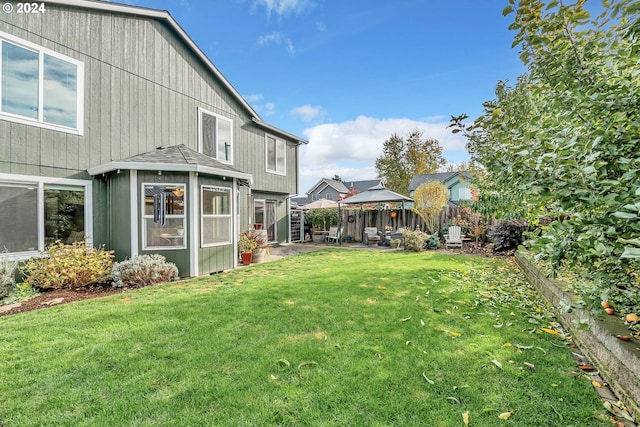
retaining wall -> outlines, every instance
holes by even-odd
[[[572,307],[574,296],[562,289],[557,282],[549,279],[524,257],[516,255],[515,260],[529,280],[551,305],[553,310],[566,330],[570,331],[575,342],[583,353],[599,371],[601,376],[607,381],[613,391],[633,413],[637,420],[640,416],[640,349],[640,344],[637,340],[625,341],[618,339],[615,335],[631,335],[631,332],[617,316],[608,316],[603,320],[595,318],[583,310],[574,308],[570,314],[560,309],[560,301],[567,305]],[[587,325],[587,328],[580,328],[580,322]]]

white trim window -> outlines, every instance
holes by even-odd
[[[231,244],[232,217],[231,200],[231,193],[229,188],[201,185],[201,242],[202,247]]]
[[[81,135],[83,131],[84,66],[82,62],[2,32],[0,32],[0,118],[15,122]]]
[[[0,248],[13,256],[28,258],[56,241],[60,241],[67,244],[83,240],[88,236],[92,228],[91,217],[91,181],[0,174],[0,215],[4,220],[0,222]]]
[[[465,201],[469,201],[472,200],[471,188],[467,187],[460,187],[458,191],[459,196],[459,200]]]
[[[233,164],[233,124],[232,120],[203,109],[198,107],[198,151],[224,163]]]
[[[277,174],[286,175],[286,143],[284,140],[271,135],[267,134],[265,139],[266,143],[265,145],[266,159],[266,168],[267,172],[275,173]]]
[[[142,183],[142,214],[143,250],[169,250],[186,248],[185,217],[186,203],[185,184],[163,183]]]

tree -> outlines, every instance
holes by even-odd
[[[334,177],[332,179],[336,181],[342,182],[343,181],[341,177],[337,174],[334,174]]]
[[[414,193],[414,211],[422,217],[425,223],[425,231],[430,234],[435,234],[438,230],[438,219],[441,212],[449,200],[449,189],[439,181],[429,181],[419,186]]]
[[[436,139],[424,139],[421,130],[416,129],[407,134],[406,140],[394,133],[384,144],[382,155],[376,159],[375,165],[378,176],[385,184],[387,188],[398,193],[408,195],[408,188],[412,177],[417,174],[435,173],[440,167],[445,165],[445,161],[442,155],[442,149]]]
[[[484,113],[470,125],[464,123],[466,116],[452,118],[453,131],[462,132],[469,140],[468,149],[473,159],[486,167],[486,179],[481,182],[480,207],[487,213],[505,216],[526,216],[534,221],[544,214],[552,223],[542,228],[542,235],[531,242],[532,247],[555,268],[564,264],[588,266],[599,292],[615,293],[640,307],[640,161],[640,84],[637,73],[640,56],[640,9],[635,1],[623,0],[609,2],[601,15],[592,20],[583,6],[584,0],[568,5],[554,1],[544,4],[539,0],[511,0],[503,14],[516,14],[510,28],[516,31],[514,45],[520,46],[520,56],[529,71],[510,86],[504,81],[496,85],[496,99],[484,103]]]

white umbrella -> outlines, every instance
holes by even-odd
[[[304,210],[313,209],[336,208],[338,207],[338,203],[334,201],[326,199],[320,199],[302,206],[301,208]]]

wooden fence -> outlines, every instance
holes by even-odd
[[[384,230],[386,226],[390,226],[394,230],[401,228],[406,228],[414,231],[418,227],[424,231],[425,229],[424,222],[422,218],[414,212],[409,209],[389,210],[373,210],[351,209],[345,209],[341,211],[343,228],[343,238],[358,242],[362,241],[362,234],[365,227],[375,227],[379,230]],[[447,222],[452,219],[461,216],[463,207],[457,206],[447,206],[441,211],[438,222],[439,229],[442,229]],[[391,214],[395,212],[395,217]]]

